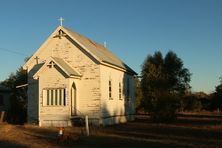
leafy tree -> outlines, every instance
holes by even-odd
[[[10,98],[11,108],[9,114],[9,122],[20,124],[24,123],[26,121],[27,111],[27,96],[26,89],[28,88],[17,88],[15,87],[19,85],[26,84],[27,82],[27,75],[26,71],[23,71],[22,68],[20,68],[15,72],[17,73],[11,73],[7,79],[0,83],[3,85],[11,89],[12,91]]]
[[[184,68],[182,60],[173,52],[169,51],[164,58],[159,50],[152,55],[148,55],[144,62],[142,66],[142,70],[141,75],[142,76],[141,83],[141,87],[143,96],[142,103],[143,108],[150,113],[153,120],[156,121],[169,121],[175,119],[176,112],[180,107],[180,98],[190,86],[189,85],[191,75],[188,69]]]
[[[217,110],[215,109],[220,110],[222,110],[222,79],[220,83],[217,87],[216,85],[215,92],[212,99],[211,108],[213,110]]]
[[[196,100],[200,101],[201,105],[201,110],[210,110],[210,105],[212,98],[211,100],[211,95],[207,94],[203,92],[196,92],[195,94],[194,92],[194,96],[198,99]]]
[[[201,100],[196,96],[193,94],[189,95],[188,95],[183,98],[184,111],[200,111],[202,108]]]
[[[140,80],[137,78],[134,79],[135,83],[135,96],[136,100],[135,101],[135,106],[136,112],[140,112],[142,110],[141,103],[142,97],[142,93],[141,89]]]

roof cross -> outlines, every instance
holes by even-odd
[[[36,60],[36,64],[38,64],[39,57],[37,55],[34,59]]]
[[[58,20],[60,21],[60,26],[64,26],[62,24],[64,20],[61,16]]]
[[[107,45],[107,42],[105,40],[104,42],[104,46],[106,49]]]

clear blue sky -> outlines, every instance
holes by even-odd
[[[138,73],[141,71],[141,65],[148,54],[153,54],[156,50],[160,50],[163,54],[172,49],[184,62],[184,66],[189,69],[192,74],[192,78],[191,85],[194,91],[201,91],[210,92],[214,90],[215,86],[219,84],[219,77],[222,76],[222,0],[80,0],[1,0],[0,9],[0,80],[4,80],[11,72],[15,72],[16,69],[24,63],[24,58],[34,53],[59,24],[57,19],[61,16],[65,18],[64,25],[72,30],[84,35],[99,43],[107,42],[108,48]],[[18,54],[6,51],[5,49],[16,51],[23,54]]]

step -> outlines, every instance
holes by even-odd
[[[84,126],[85,122],[84,118],[80,116],[72,116],[70,119],[72,123],[72,127],[73,126],[79,127]]]

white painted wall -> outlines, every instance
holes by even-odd
[[[101,84],[101,119],[102,119],[100,124],[113,124],[121,122],[126,122],[127,120],[127,116],[131,114],[134,114],[134,110],[130,107],[134,107],[134,100],[135,102],[134,93],[134,85],[133,76],[130,75],[118,70],[102,65],[100,66]],[[126,98],[126,82],[128,78],[130,82],[130,87],[129,98]],[[113,81],[112,82],[112,99],[109,98],[109,80]],[[122,99],[119,98],[119,82],[121,83],[122,89]],[[111,116],[112,118],[109,117]]]
[[[75,82],[77,89],[77,107],[79,115],[88,115],[94,118],[98,118],[100,114],[100,71],[98,63],[91,57],[86,55],[83,50],[77,47],[66,38],[62,37],[61,39],[55,38],[50,39],[48,43],[44,45],[44,49],[40,49],[41,52],[36,52],[39,59],[37,64],[35,56],[30,59],[31,62],[28,66],[28,84],[29,82],[28,91],[28,113],[29,123],[38,120],[43,120],[50,119],[51,113],[55,112],[55,113],[59,112],[58,116],[59,119],[63,118],[67,118],[68,114],[64,112],[70,112],[70,105],[67,107],[42,107],[42,89],[45,87],[58,87],[62,86],[67,88],[67,99],[70,98],[70,90],[73,82]],[[33,79],[33,76],[39,68],[41,64],[45,62],[48,57],[51,56],[58,57],[63,59],[72,67],[79,72],[82,76],[80,80],[76,79],[66,79],[57,71],[48,69],[45,73],[40,76],[39,81]],[[41,105],[38,107],[38,103]],[[38,113],[38,108],[40,109]],[[53,116],[53,118],[58,118]],[[67,100],[68,104],[69,100]]]
[[[70,101],[68,87],[68,79],[67,79],[55,68],[54,67],[50,68],[47,67],[41,74],[39,78],[39,120],[42,125],[47,124],[55,124],[55,123],[51,121],[68,121],[70,117],[70,110],[69,105],[70,107]],[[43,89],[51,89],[55,88],[65,88],[66,90],[66,106],[49,106],[43,105]]]

